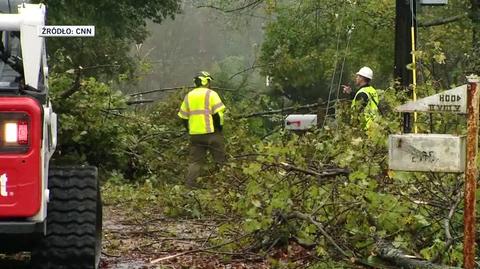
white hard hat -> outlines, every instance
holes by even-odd
[[[373,78],[373,72],[371,68],[365,66],[361,68],[356,74],[366,78],[371,79]]]

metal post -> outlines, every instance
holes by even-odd
[[[416,0],[396,0],[395,39],[395,54],[394,77],[400,84],[397,90],[406,90],[410,93],[409,88],[412,82],[412,72],[407,67],[407,65],[411,64],[412,58],[412,50],[413,52],[412,44],[415,44],[411,34],[411,27],[416,25]],[[411,133],[412,129],[411,113],[403,113],[403,133]]]
[[[394,78],[399,81],[401,90],[406,90],[412,82],[412,72],[407,67],[411,62],[412,58],[411,54],[413,49],[412,46],[411,34],[412,20],[415,26],[416,21],[415,17],[416,11],[416,0],[396,0],[396,8],[395,31],[395,53]],[[413,7],[413,13],[411,8],[411,7]]]
[[[479,79],[477,75],[472,75],[467,78],[469,83],[467,93],[467,115],[468,119],[467,124],[467,154],[466,158],[467,162],[466,166],[465,179],[464,233],[464,268],[469,269],[475,269],[475,211],[476,199],[475,195],[476,189],[477,169],[478,135],[479,107],[478,86]]]
[[[403,133],[411,133],[412,128],[411,125],[411,114],[409,113],[402,113],[403,115]]]

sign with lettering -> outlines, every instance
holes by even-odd
[[[403,134],[401,135],[389,135],[389,169],[393,170],[410,171],[452,172],[465,172],[466,140],[464,136],[455,136],[447,134]]]
[[[409,102],[396,108],[396,111],[401,112],[446,112],[462,114],[466,114],[467,108],[467,84],[460,86],[440,93],[414,101]]]

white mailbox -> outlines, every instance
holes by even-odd
[[[420,4],[423,5],[444,5],[448,4],[448,0],[420,0]]]
[[[293,114],[286,117],[285,122],[285,129],[288,130],[306,130],[317,126],[317,115],[313,114]]]
[[[464,172],[466,163],[466,140],[464,136],[455,136],[447,134],[404,134],[400,135],[389,135],[389,168],[393,170],[410,171],[452,172]]]

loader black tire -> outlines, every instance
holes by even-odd
[[[98,269],[101,253],[102,225],[102,205],[99,185],[97,177],[97,169],[93,167],[75,167],[51,167],[49,171],[49,177],[48,185],[50,192],[50,200],[47,206],[47,233],[32,252],[31,267],[35,269]]]

